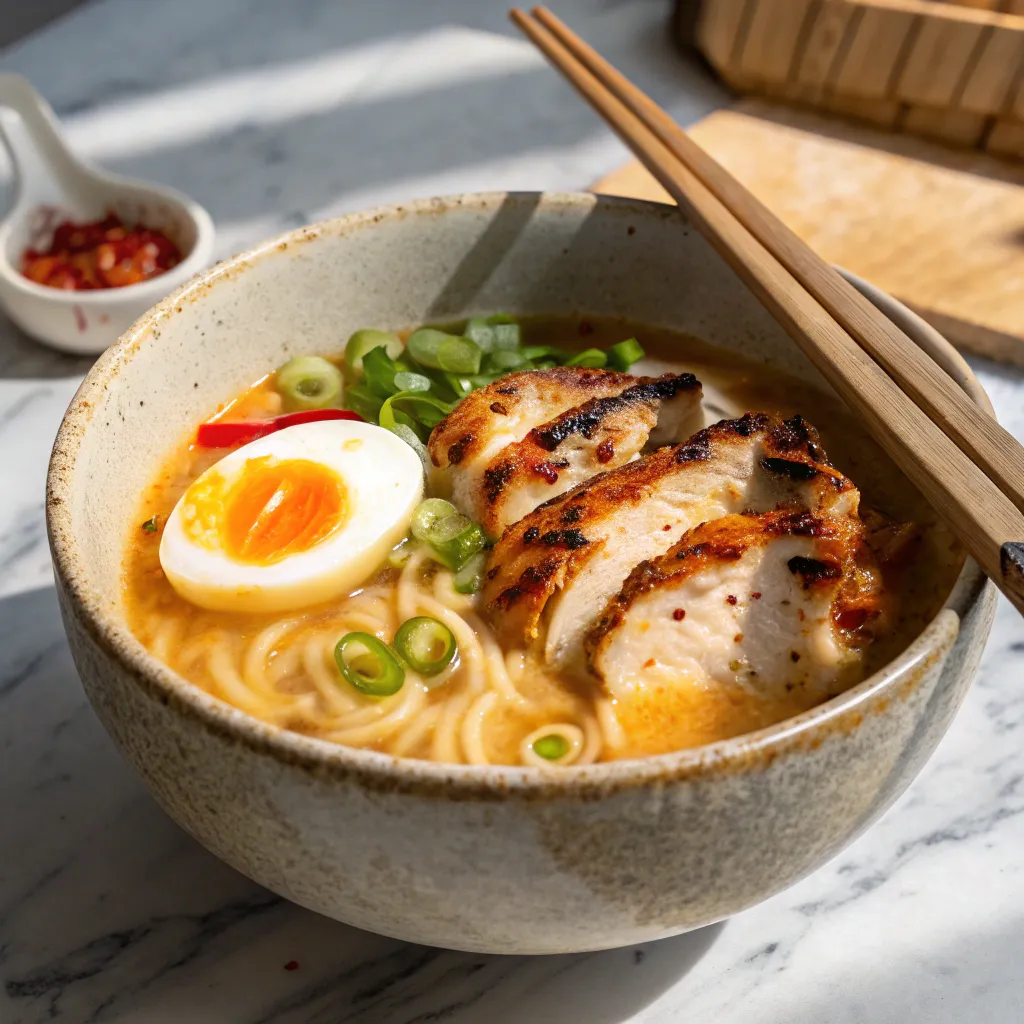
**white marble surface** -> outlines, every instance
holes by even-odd
[[[978,679],[950,732],[910,793],[845,853],[797,887],[722,925],[649,946],[586,956],[503,958],[435,951],[358,932],[284,903],[220,864],[164,817],[111,746],[81,694],[58,620],[42,518],[42,489],[49,444],[87,362],[45,353],[0,322],[0,831],[0,1021],[294,1024],[537,1021],[609,1024],[682,1020],[723,1024],[1008,1023],[1024,1020],[1024,753],[1024,628],[1004,603]],[[30,75],[67,120],[76,146],[114,169],[175,184],[208,205],[218,224],[221,254],[291,225],[380,201],[461,189],[579,187],[616,165],[624,151],[504,22],[502,0],[101,0],[2,54],[0,66]],[[685,121],[722,102],[718,89],[672,54],[665,38],[666,5],[658,0],[560,0],[559,11]],[[1024,376],[984,365],[978,367],[1005,423],[1024,438]]]

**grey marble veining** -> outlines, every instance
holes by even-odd
[[[256,887],[210,856],[159,811],[113,749],[84,701],[57,616],[42,516],[44,466],[60,417],[89,361],[47,353],[0,323],[0,825],[0,1021],[289,1024],[564,1021],[607,1024],[685,1020],[745,1024],[1011,1023],[1024,1019],[1024,865],[1024,625],[1004,603],[979,677],[952,729],[918,781],[886,816],[838,858],[796,887],[722,925],[645,947],[565,958],[500,958],[433,950],[362,933],[301,910]],[[337,2],[330,0],[100,0],[0,55],[0,65],[30,75],[64,117],[77,147],[113,169],[168,182],[198,197],[216,217],[221,255],[293,224],[391,199],[464,189],[580,187],[617,164],[623,149],[504,23],[504,4],[488,0]],[[661,0],[561,0],[558,11],[686,122],[723,100],[716,86],[670,51]],[[1004,424],[1024,438],[1024,374],[976,362]]]

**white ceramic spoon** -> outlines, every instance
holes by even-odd
[[[0,74],[0,133],[12,157],[16,175],[14,206],[0,224],[0,304],[15,324],[40,341],[72,353],[99,353],[115,341],[136,318],[211,261],[215,231],[210,216],[200,205],[172,189],[106,174],[70,152],[51,108],[26,80],[15,74]],[[102,217],[111,210],[129,224],[140,223],[163,232],[179,246],[184,258],[175,268],[146,281],[126,287],[86,291],[65,291],[39,285],[23,277],[18,268],[25,248],[46,246],[53,229],[60,220],[90,221]]]

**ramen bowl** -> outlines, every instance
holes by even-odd
[[[122,558],[141,492],[173,441],[256,378],[298,351],[334,351],[359,326],[399,327],[484,313],[611,316],[673,328],[815,382],[815,371],[718,256],[673,207],[593,196],[522,193],[457,196],[377,209],[295,231],[212,268],[142,317],[94,367],[68,410],[55,444],[48,481],[48,526],[65,629],[87,694],[115,743],[169,814],[212,852],[249,877],[290,900],[351,925],[410,941],[487,953],[558,953],[598,949],[657,939],[718,921],[777,893],[826,862],[873,822],[911,782],[946,730],[976,670],[994,612],[995,590],[968,561],[945,605],[907,650],[864,682],[816,709],[758,733],[672,754],[559,769],[453,765],[399,758],[319,741],[257,721],[180,678],[148,654],[126,627],[120,593]],[[948,343],[895,301],[855,282],[983,407],[988,400]]]

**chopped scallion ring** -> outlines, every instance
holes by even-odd
[[[541,727],[524,738],[520,746],[520,755],[524,764],[540,767],[565,766],[576,762],[583,750],[585,737],[581,728],[572,723],[554,723]]]
[[[482,584],[486,565],[486,555],[481,551],[470,558],[453,576],[453,587],[456,592],[462,594],[473,594],[477,592]]]
[[[400,662],[386,644],[371,634],[363,632],[351,632],[341,638],[335,648],[335,660],[342,675],[354,688],[369,696],[380,697],[393,695],[401,689],[404,682],[405,673]]]
[[[410,619],[403,623],[396,632],[394,644],[399,655],[412,670],[429,677],[439,674],[451,663],[457,651],[456,637],[445,624],[431,617],[422,616]]]
[[[566,366],[572,366],[586,368],[603,368],[607,362],[607,358],[606,353],[599,349],[591,348],[575,355],[566,362]]]
[[[401,355],[403,348],[402,342],[394,333],[371,329],[361,329],[350,336],[345,348],[345,365],[352,377],[359,377],[363,371],[363,359],[366,354],[376,348],[383,347],[389,358],[394,359]]]
[[[430,542],[431,533],[437,522],[443,519],[457,514],[457,509],[450,502],[437,498],[429,498],[424,501],[415,509],[411,522],[411,531],[417,539],[426,542]]]
[[[644,350],[636,338],[630,338],[611,346],[607,351],[607,363],[613,369],[623,372],[628,371],[633,364],[645,356]]]
[[[288,411],[318,410],[337,406],[342,398],[343,380],[340,370],[327,360],[317,356],[299,356],[290,360],[277,371],[274,381]]]

